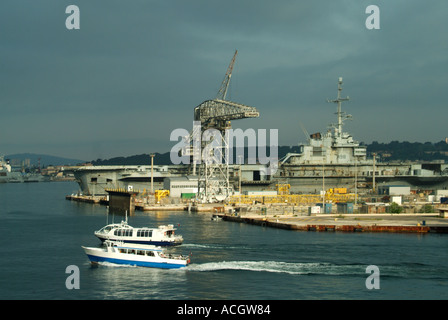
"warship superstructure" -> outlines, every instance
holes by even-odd
[[[16,171],[13,171],[11,166],[8,160],[5,160],[3,156],[0,156],[0,183],[12,183],[35,182],[42,182],[47,180],[41,174],[31,173],[24,173]]]
[[[316,133],[309,135],[308,143],[300,145],[299,153],[290,153],[280,160],[280,169],[276,178],[286,180],[291,184],[291,192],[316,192],[330,188],[343,187],[360,190],[364,188],[374,190],[378,184],[408,185],[415,189],[427,190],[432,189],[446,189],[448,185],[448,165],[442,161],[428,163],[404,162],[377,162],[374,154],[371,158],[367,158],[367,147],[354,140],[352,136],[343,130],[344,121],[352,118],[352,116],[342,111],[342,102],[348,101],[349,97],[341,98],[343,79],[339,77],[337,99],[327,101],[337,104],[337,124],[331,124],[326,134]]]
[[[15,182],[21,182],[21,174],[18,172],[12,172],[11,167],[11,166],[8,161],[3,158],[5,157],[0,156],[0,183]]]

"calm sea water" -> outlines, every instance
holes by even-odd
[[[67,201],[64,196],[78,190],[77,184],[70,182],[28,184],[0,184],[0,233],[1,237],[0,272],[0,299],[155,299],[172,300],[241,299],[254,300],[339,299],[448,299],[448,235],[440,235],[306,232],[291,231],[220,221],[211,221],[210,215],[182,212],[137,213],[128,220],[132,226],[155,226],[168,223],[178,225],[178,233],[183,235],[185,243],[174,250],[184,253],[192,253],[192,264],[185,269],[169,270],[109,265],[91,266],[81,246],[97,246],[101,244],[92,233],[106,224],[106,207]],[[75,264],[80,270],[80,289],[66,289],[66,267]],[[366,289],[366,267],[375,264],[380,270],[380,289]],[[115,222],[119,222],[122,217],[114,217]]]

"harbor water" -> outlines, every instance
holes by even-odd
[[[180,212],[136,212],[129,220],[129,224],[136,227],[169,224],[177,226],[177,233],[184,237],[184,244],[171,250],[191,255],[191,264],[185,268],[173,270],[111,265],[91,266],[81,246],[100,246],[100,241],[92,234],[109,222],[119,222],[125,217],[107,216],[107,206],[65,201],[65,196],[77,191],[77,184],[73,182],[0,184],[0,232],[2,245],[0,259],[0,299],[140,299],[163,300],[276,300],[383,299],[448,299],[448,234],[344,233],[291,231],[223,221],[211,221],[211,214]],[[72,273],[66,271],[69,266],[79,267],[79,289],[67,287],[67,282]],[[365,270],[372,265],[378,268],[377,279]],[[371,289],[367,288],[372,278],[379,287]]]

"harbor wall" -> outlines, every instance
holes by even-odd
[[[404,223],[396,222],[390,225],[369,224],[351,223],[341,223],[337,224],[319,223],[321,224],[295,221],[297,222],[282,222],[277,219],[271,220],[267,218],[261,218],[222,215],[221,218],[225,221],[244,223],[261,226],[262,227],[269,227],[290,230],[304,231],[327,232],[378,232],[401,233],[448,233],[448,225],[435,225],[429,226],[417,224],[418,225],[405,225]]]

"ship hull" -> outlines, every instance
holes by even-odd
[[[275,184],[288,182],[291,186],[290,193],[318,193],[324,189],[343,187],[355,192],[355,182],[358,191],[372,188],[374,181],[377,186],[381,184],[388,185],[404,185],[409,186],[414,190],[431,190],[448,189],[448,175],[444,174],[444,164],[436,170],[424,170],[424,174],[420,174],[423,164],[387,164],[383,163],[375,165],[375,176],[373,172],[373,163],[355,165],[351,164],[337,165],[327,164],[323,165],[295,165],[287,164],[280,167],[276,175],[259,181],[252,178],[257,176],[256,172],[260,172],[260,167],[242,166],[243,174],[241,183],[243,191],[275,190]],[[75,176],[82,193],[86,195],[107,195],[106,188],[122,188],[127,190],[131,185],[134,190],[149,190],[151,183],[151,169],[141,170],[137,173],[132,173],[133,169],[126,166],[117,166],[117,168],[101,168],[75,171]],[[189,174],[190,166],[186,165],[181,169],[177,166],[165,166],[165,171],[153,178],[153,190],[164,189],[163,181],[166,177],[183,176]],[[238,169],[231,169],[231,182],[238,188],[239,179],[236,173]],[[253,175],[250,170],[254,170]]]
[[[151,179],[151,166],[92,166],[79,169],[74,171],[74,176],[83,194],[88,195],[107,195],[106,189],[122,189],[129,190],[130,186],[134,190],[138,190],[142,191],[150,189],[152,180],[154,190],[163,189],[163,182],[165,178],[187,175],[189,172],[189,166],[158,166],[153,169],[153,175]]]

